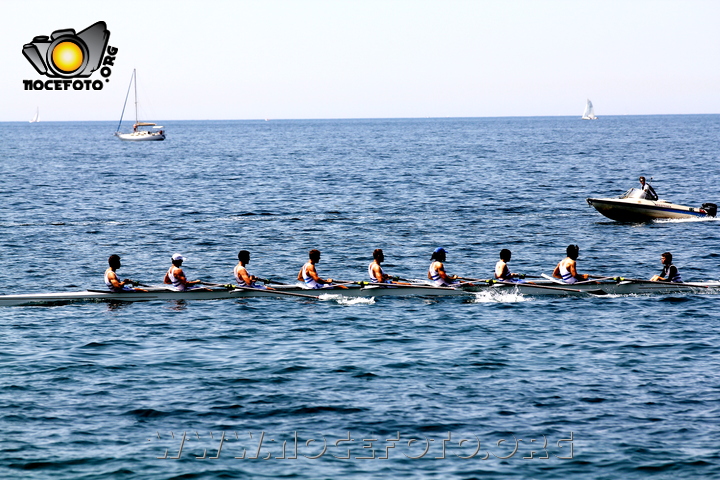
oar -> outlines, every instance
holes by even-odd
[[[458,279],[471,281],[476,282],[487,282],[494,281],[497,279],[479,279],[463,277],[458,277]],[[516,278],[522,279],[527,278],[544,278],[540,276],[536,276],[521,274],[515,274],[516,276],[512,278]]]
[[[202,281],[198,283],[200,283],[207,286],[217,287],[221,287],[230,290],[231,290],[237,287],[236,286],[232,284],[222,284],[207,282]]]
[[[548,275],[544,273],[542,273],[541,276],[543,278],[549,280],[554,283],[563,284],[565,283],[558,279]]]
[[[293,296],[298,296],[300,297],[318,299],[318,296],[296,293],[290,292],[286,292],[274,289],[264,289],[249,287],[244,287],[231,284],[221,284],[205,282],[201,282],[205,285],[209,286],[222,287],[231,290],[257,291],[261,291],[269,294],[273,294]]]
[[[412,282],[413,282],[413,280],[400,277],[396,276],[392,276],[392,280],[395,281]]]
[[[617,277],[590,276],[594,280],[590,280],[580,281],[569,285],[586,284],[601,280],[613,280],[617,278]],[[555,278],[543,273],[541,277],[558,284],[567,285],[566,283],[559,279]]]
[[[670,285],[687,286],[701,288],[716,288],[708,285],[699,284],[695,283],[675,282],[663,281],[657,281],[642,279],[638,279],[619,277],[615,277],[616,281],[623,282],[654,284]]]
[[[414,279],[409,279],[401,277],[396,276],[392,276],[391,279],[395,282],[408,282],[406,283],[396,283],[399,284],[404,284],[415,285],[422,282],[422,280]]]
[[[603,295],[607,295],[608,293],[601,289],[587,290],[577,289],[562,287],[556,287],[552,286],[540,285],[533,283],[527,283],[523,284],[519,283],[496,281],[492,281],[491,283],[501,284],[503,285],[520,287],[522,286],[526,286],[530,288],[536,288],[570,292],[577,293],[585,293],[599,296]]]
[[[466,286],[474,283],[479,282],[487,283],[490,280],[484,279],[474,279],[472,278],[460,277],[459,276],[454,279],[461,280],[465,280],[462,282],[448,284],[451,285],[462,286]],[[442,288],[440,287],[435,287],[431,285],[431,287],[436,288]]]
[[[330,284],[325,284],[334,286],[331,288],[345,289],[349,288],[346,285],[358,284],[358,282],[342,280],[333,279],[332,283]]]
[[[233,285],[235,290],[252,291],[260,291],[265,292],[269,294],[276,295],[283,295],[299,297],[315,299],[319,299],[321,297],[317,296],[290,292],[286,292],[274,289],[272,290],[261,289],[249,287],[242,287]]]
[[[256,279],[264,283],[265,284],[287,285],[291,285],[289,284],[269,279],[256,277]]]
[[[491,279],[482,279],[463,277],[457,277],[458,279],[463,280],[474,282],[484,282],[486,283],[493,280]]]
[[[428,289],[432,289],[457,290],[456,288],[450,287],[442,287],[429,285],[409,284],[394,284],[371,282],[361,281],[356,283],[361,286],[384,286],[386,287],[396,285],[401,285],[408,288]]]

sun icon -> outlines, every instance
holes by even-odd
[[[52,53],[52,62],[58,69],[66,73],[70,73],[75,71],[83,65],[83,53],[80,47],[76,43],[69,41],[65,41],[56,45]]]

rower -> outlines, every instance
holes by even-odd
[[[524,283],[524,280],[520,279],[525,275],[510,272],[507,264],[511,259],[511,251],[507,249],[502,249],[500,252],[500,260],[496,263],[495,270],[495,279],[505,282]]]
[[[373,261],[369,264],[368,269],[368,274],[371,280],[376,283],[394,283],[390,275],[384,273],[380,264],[385,260],[383,250],[378,248],[374,250],[373,255]]]
[[[579,255],[579,247],[576,245],[569,245],[566,250],[567,256],[566,258],[560,261],[553,272],[553,277],[562,279],[564,283],[573,284],[579,281],[583,281],[589,278],[589,274],[578,274],[576,268],[576,261]]]
[[[648,182],[647,184],[644,176],[640,176],[639,179],[641,186],[641,188],[644,193],[644,198],[648,200],[654,201],[658,201],[658,196],[652,186]]]
[[[433,251],[431,258],[431,263],[428,270],[427,278],[431,280],[434,285],[442,287],[457,283],[458,275],[449,276],[445,271],[443,262],[445,262],[447,253],[445,249],[440,246]]]
[[[246,250],[241,250],[238,254],[238,263],[234,269],[234,275],[238,287],[273,290],[273,289],[264,285],[255,283],[259,279],[255,276],[249,274],[246,267],[250,262],[250,252]]]
[[[134,283],[131,279],[126,279],[120,281],[115,270],[121,268],[121,258],[117,255],[113,254],[108,259],[109,268],[106,269],[104,276],[105,285],[113,292],[130,292],[134,291],[147,292],[147,290],[139,289],[129,286]]]
[[[200,288],[194,285],[202,283],[201,280],[188,281],[181,267],[182,263],[186,260],[183,256],[177,253],[171,257],[172,265],[167,272],[164,279],[164,284],[171,284],[178,291],[185,291]]]
[[[663,265],[663,269],[660,275],[655,275],[649,280],[654,281],[661,281],[677,283],[682,283],[682,279],[677,269],[672,262],[672,254],[669,252],[665,252],[661,254],[661,261]]]
[[[348,288],[343,286],[333,284],[333,278],[323,279],[318,275],[315,265],[320,262],[321,252],[316,249],[309,250],[309,258],[308,263],[304,264],[297,276],[297,280],[303,281],[306,287],[310,289],[339,288]]]

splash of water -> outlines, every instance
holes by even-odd
[[[320,300],[329,301],[336,301],[340,305],[368,305],[375,304],[375,297],[347,297],[340,294],[321,294],[319,296]]]
[[[477,292],[472,302],[475,303],[515,303],[531,301],[531,297],[527,297],[523,295],[515,290],[510,292],[501,292],[486,290],[488,291]]]

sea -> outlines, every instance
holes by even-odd
[[[464,297],[252,298],[231,300],[98,303],[0,307],[0,479],[557,479],[720,479],[720,296],[706,293],[635,296],[571,297],[481,293]],[[619,223],[603,217],[585,202],[587,197],[618,196],[647,176],[661,198],[689,206],[720,202],[720,115],[608,116],[592,121],[561,117],[215,121],[165,121],[166,142],[123,142],[113,136],[114,122],[0,123],[0,294],[101,290],[109,254],[123,258],[119,276],[160,285],[174,252],[184,255],[187,278],[230,284],[239,249],[251,251],[250,274],[292,284],[312,248],[323,252],[317,271],[324,278],[365,281],[374,248],[383,248],[387,274],[424,279],[435,247],[447,249],[447,273],[482,279],[491,277],[501,248],[512,250],[511,270],[533,276],[551,273],[570,243],[580,245],[579,273],[647,279],[662,270],[660,254],[670,250],[684,281],[720,280],[720,219]]]

